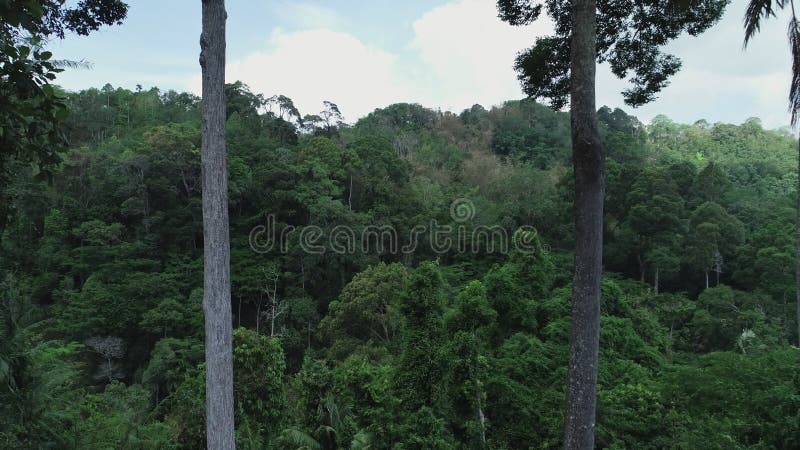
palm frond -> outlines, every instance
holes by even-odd
[[[69,60],[52,60],[51,62],[54,67],[61,69],[80,69],[89,70],[93,68],[93,64],[91,62],[84,60],[77,61]]]
[[[294,428],[290,428],[283,431],[280,436],[279,440],[283,448],[289,448],[297,450],[321,450],[322,448],[321,444],[308,434],[300,430]]]
[[[745,14],[744,21],[745,34],[744,43],[745,48],[754,35],[760,30],[761,20],[775,15],[775,11],[773,7],[773,0],[750,0]],[[786,0],[777,0],[774,2],[777,7],[782,9],[786,5]]]
[[[789,99],[789,111],[791,114],[791,126],[797,125],[798,115],[800,111],[800,24],[794,15],[789,23],[788,34],[789,43],[792,56],[792,75]]]

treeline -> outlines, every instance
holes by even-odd
[[[379,109],[350,126],[335,103],[325,102],[318,113],[302,114],[286,96],[263,97],[238,82],[227,86],[234,333],[234,380],[238,445],[242,448],[556,448],[561,447],[570,319],[572,216],[569,116],[530,101],[513,101],[489,110],[477,105],[457,115],[402,103]],[[14,158],[4,161],[8,181],[0,194],[0,382],[0,448],[203,448],[205,439],[202,296],[202,235],[199,98],[187,93],[106,87],[67,94],[69,150],[50,178]],[[622,111],[603,108],[598,112],[608,159],[597,445],[603,448],[800,448],[800,367],[793,284],[796,140],[787,132],[765,130],[756,118],[741,124],[677,124],[660,115],[647,126]],[[469,233],[481,227],[499,227],[528,246],[498,253],[486,247],[441,249],[424,233],[413,252],[378,244],[353,252],[307,252],[299,238],[311,226],[329,239],[340,226],[358,233],[370,227],[390,227],[400,238],[432,223]],[[253,230],[269,224],[289,241],[264,251],[253,248]],[[452,209],[457,203],[467,208],[465,216]]]

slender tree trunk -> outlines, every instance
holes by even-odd
[[[600,289],[602,266],[604,180],[604,156],[598,128],[595,103],[596,9],[596,0],[574,0],[572,4],[573,26],[571,41],[571,121],[574,171],[575,175],[575,238],[576,242],[572,302],[572,318],[564,448],[585,450],[594,448],[595,419],[600,323]]]
[[[261,307],[262,301],[260,298],[257,305],[256,318],[256,334],[259,334],[260,327],[261,311]]]
[[[478,375],[473,375],[473,383],[476,394],[476,399],[477,413],[480,425],[481,441],[481,449],[487,449],[486,426],[486,420],[483,407],[482,398],[482,393],[481,384],[477,376]],[[480,355],[476,348],[475,362],[479,361]],[[477,334],[473,331],[473,337],[477,343]],[[473,367],[473,373],[476,374],[478,373],[477,367]]]
[[[230,253],[227,194],[228,190],[225,137],[225,104],[224,91],[225,69],[225,29],[226,13],[223,0],[202,0],[202,24],[200,64],[202,69],[202,141],[201,150],[203,187],[202,198],[204,241],[204,293],[206,380],[206,421],[207,449],[235,449],[234,432],[233,382],[232,361],[232,329],[230,279]]]
[[[654,282],[654,291],[656,295],[659,293],[659,268],[657,265],[655,269]]]
[[[478,407],[478,417],[480,425],[481,441],[481,448],[487,448],[486,427],[486,423],[485,416],[481,399],[481,393],[479,389],[476,400]],[[475,387],[479,387],[479,385]]]
[[[797,207],[796,241],[796,312],[798,339],[798,345],[800,345],[800,140],[798,140],[798,184]]]
[[[274,337],[274,320],[275,308],[274,301],[271,305],[271,309],[270,326],[270,337]]]
[[[352,174],[350,174],[350,178],[348,196],[348,206],[351,211],[352,209],[352,198],[353,182],[353,178]]]
[[[708,289],[709,287],[709,280],[708,271],[705,271],[705,289]]]

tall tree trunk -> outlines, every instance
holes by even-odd
[[[353,182],[353,178],[352,174],[350,174],[350,178],[348,194],[348,204],[349,210],[352,210],[352,198]]]
[[[487,449],[486,427],[486,423],[485,416],[481,399],[481,393],[479,389],[476,400],[478,408],[478,417],[480,426],[481,440],[481,449]],[[475,387],[479,387],[479,385]]]
[[[709,280],[708,271],[705,271],[705,289],[708,289],[709,287]]]
[[[602,267],[604,177],[604,162],[602,145],[598,129],[595,103],[596,9],[596,0],[574,0],[572,4],[573,26],[571,41],[571,121],[574,171],[575,175],[575,238],[576,242],[572,302],[572,321],[565,429],[564,449],[594,449],[594,440],[600,322],[600,288]]]
[[[271,308],[270,327],[270,337],[275,337],[275,325],[276,309],[276,305],[274,300],[273,300]]]
[[[479,371],[477,366],[473,365],[472,372],[473,373],[472,380],[473,386],[475,390],[476,396],[477,415],[480,426],[481,445],[481,449],[487,449],[486,426],[486,419],[482,399],[483,390],[482,390],[480,381],[477,375]],[[480,357],[480,353],[477,346],[475,348],[474,361],[479,363]],[[474,330],[471,335],[477,344],[478,339]]]
[[[798,140],[798,182],[797,205],[796,244],[796,312],[798,339],[798,345],[800,345],[800,140]]]
[[[200,64],[202,69],[202,142],[201,149],[203,189],[202,198],[204,241],[204,294],[206,377],[206,419],[207,449],[220,450],[235,449],[234,432],[233,378],[232,361],[232,323],[230,281],[230,253],[227,194],[228,190],[225,137],[225,100],[224,93],[225,71],[225,31],[226,13],[223,0],[202,0],[202,24]]]

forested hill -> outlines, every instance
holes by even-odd
[[[389,105],[348,126],[336,104],[326,102],[318,113],[303,114],[284,96],[264,98],[238,82],[227,86],[227,122],[237,440],[239,448],[560,448],[568,354],[572,232],[570,116],[525,99],[488,110],[478,105],[455,115],[410,104]],[[185,93],[106,88],[69,93],[68,150],[50,178],[9,159],[0,198],[0,448],[202,448],[205,441],[202,291],[202,234],[199,98]],[[798,144],[789,132],[764,130],[757,118],[735,125],[699,121],[688,126],[659,115],[647,126],[621,110],[600,109],[599,116],[607,157],[605,245],[597,440],[601,448],[800,449],[800,354],[794,305],[794,226]]]

